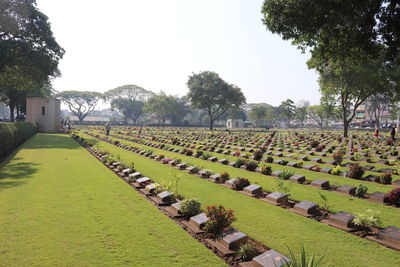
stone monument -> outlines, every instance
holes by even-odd
[[[26,121],[31,122],[36,122],[38,126],[38,131],[44,133],[56,133],[60,131],[61,126],[60,119],[61,121],[60,110],[60,106],[61,102],[60,99],[50,98],[34,97],[30,97],[26,99]]]
[[[226,126],[228,129],[239,128],[244,128],[244,121],[241,119],[228,119],[226,125]]]

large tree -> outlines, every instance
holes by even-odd
[[[193,108],[205,109],[207,111],[209,120],[209,127],[212,131],[215,121],[218,120],[224,113],[233,108],[238,108],[246,102],[245,98],[239,87],[229,84],[219,77],[218,73],[208,71],[197,73],[193,73],[189,78],[187,84],[189,90],[188,97]]]
[[[368,100],[367,105],[368,103],[368,113],[371,114],[375,122],[375,127],[380,127],[380,119],[383,111],[388,110],[390,105],[390,100],[387,95],[379,94],[375,94],[377,95],[372,95]]]
[[[94,110],[98,103],[103,97],[101,93],[96,92],[84,91],[76,91],[70,90],[72,91],[64,91],[57,94],[57,98],[58,97],[67,105],[69,109],[79,120],[81,122]]]
[[[25,109],[25,98],[32,95],[39,96],[45,95],[49,91],[43,90],[52,78],[60,75],[58,68],[58,62],[62,58],[64,51],[55,40],[46,15],[39,11],[34,0],[2,0],[0,4],[0,59],[0,98],[9,105],[11,119],[14,120],[14,108],[22,105],[21,109]]]
[[[139,86],[135,85],[124,85],[113,89],[111,89],[105,92],[104,95],[107,100],[111,100],[113,99],[120,98],[139,101],[144,102],[153,96],[154,96],[154,93]]]
[[[293,120],[295,118],[295,114],[296,108],[293,101],[291,99],[287,99],[287,100],[281,102],[280,106],[278,106],[278,113],[280,117],[284,120],[286,125],[289,126],[292,119]]]
[[[144,107],[144,103],[142,101],[134,100],[123,98],[116,98],[111,101],[111,109],[114,110],[118,110],[120,114],[121,114],[123,118],[125,123],[127,123],[131,119],[133,124],[136,124],[138,119],[144,114],[143,107]]]
[[[182,120],[186,115],[187,111],[185,104],[183,100],[173,96],[167,95],[163,92],[153,96],[146,102],[144,107],[144,111],[149,113],[156,117],[159,122],[165,125],[168,120],[174,124],[180,124]]]

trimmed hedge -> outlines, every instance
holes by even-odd
[[[32,136],[37,132],[37,127],[36,123],[30,122],[18,122],[14,123],[8,122],[0,122],[0,158],[6,155],[23,143],[26,140]]]

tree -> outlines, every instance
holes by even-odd
[[[32,95],[39,96],[45,96],[49,91],[43,90],[49,82],[52,77],[56,77],[60,75],[58,68],[58,62],[62,58],[64,51],[56,41],[50,27],[47,16],[39,11],[34,0],[5,0],[0,2],[0,12],[2,15],[0,19],[0,61],[0,98],[9,105],[11,120],[14,120],[14,110],[17,106],[17,112],[25,108],[25,98]]]
[[[138,119],[143,115],[144,111],[143,112],[144,103],[140,101],[122,98],[116,98],[111,101],[111,110],[115,110],[115,109],[119,111],[123,118],[125,123],[127,123],[131,119],[133,124],[136,124]]]
[[[372,95],[368,100],[368,112],[373,115],[376,127],[380,127],[380,121],[381,115],[383,111],[389,108],[390,102],[388,96],[380,94],[375,94],[377,95]]]
[[[139,86],[135,85],[124,85],[107,91],[104,93],[104,97],[108,100],[117,99],[115,98],[120,98],[132,100],[137,100],[143,102],[147,101],[147,100],[153,96],[154,96],[154,93]]]
[[[300,106],[302,107],[297,107],[295,108],[295,112],[294,119],[300,123],[302,127],[303,125],[304,127],[304,122],[307,118],[307,107],[305,106]]]
[[[264,105],[255,105],[257,106],[253,106],[249,113],[249,116],[256,126],[263,126],[266,120],[268,111],[268,106]]]
[[[286,125],[290,125],[290,121],[295,118],[295,110],[296,108],[293,101],[291,99],[287,99],[287,100],[281,102],[280,106],[278,108],[279,115],[282,117],[285,122]]]
[[[218,73],[207,71],[197,73],[193,73],[189,78],[187,84],[189,90],[188,97],[193,108],[205,109],[207,111],[209,120],[209,127],[212,131],[215,121],[217,120],[230,109],[234,108],[238,108],[245,103],[245,98],[239,87],[229,84],[219,77]]]
[[[80,123],[94,110],[97,105],[99,100],[103,98],[102,94],[97,92],[83,91],[74,91],[64,91],[57,94],[57,98],[58,97],[67,105],[69,109],[74,115],[78,117]]]
[[[144,108],[145,112],[151,113],[153,115],[164,125],[166,124],[167,120],[169,120],[173,123],[180,124],[182,120],[185,116],[187,112],[186,107],[183,100],[173,96],[167,95],[163,92],[159,94],[155,95],[148,100],[145,104]]]
[[[385,90],[388,86],[387,80],[385,78],[385,72],[383,62],[379,59],[373,59],[366,57],[362,57],[358,56],[356,59],[352,58],[348,58],[337,61],[332,60],[320,69],[320,76],[319,81],[322,95],[326,97],[333,98],[339,104],[342,113],[341,116],[343,123],[343,133],[344,137],[348,137],[348,130],[350,123],[353,119],[355,117],[357,108],[367,99],[373,95]]]

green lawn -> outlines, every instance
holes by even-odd
[[[114,154],[119,154],[125,163],[134,162],[138,171],[158,182],[170,182],[171,173],[181,174],[178,193],[186,197],[195,197],[205,205],[216,204],[221,204],[234,210],[238,220],[233,226],[268,246],[288,256],[285,243],[297,250],[301,242],[309,252],[314,252],[318,255],[327,253],[326,260],[335,266],[396,266],[400,261],[400,254],[396,251],[382,247],[376,243],[354,236],[337,229],[303,217],[284,209],[271,205],[192,175],[183,172],[123,149],[95,139],[87,135],[81,134],[84,138],[93,140],[99,148],[107,150]],[[354,204],[360,207],[367,207],[374,204],[360,200],[354,200]],[[265,181],[272,180],[264,177]],[[225,168],[226,166],[218,165]]]
[[[217,257],[209,250],[188,234],[109,170],[67,135],[50,135],[38,134],[24,144],[22,149],[0,170],[0,266],[225,266],[224,262]]]
[[[400,213],[398,208],[396,208],[345,195],[332,191],[324,191],[308,186],[292,183],[291,192],[291,198],[300,201],[307,200],[318,203],[321,203],[321,198],[317,192],[318,191],[324,194],[328,197],[331,212],[347,211],[353,214],[371,208],[380,212],[384,226],[392,225],[400,227]],[[231,177],[244,177],[270,191],[275,191],[276,183],[276,178],[228,166],[213,162],[207,161],[197,158],[187,156],[180,154],[138,144],[120,139],[113,138],[127,144],[152,150],[158,155],[162,154],[171,158],[180,158],[183,162],[190,163],[203,168],[211,170],[218,173],[225,171],[229,173]],[[286,170],[284,169],[294,170],[296,174],[302,174],[311,180],[322,179],[332,181],[333,178],[335,182],[341,181],[341,184],[345,184],[357,186],[359,181],[352,179],[324,174],[305,170],[291,168],[275,164],[271,167],[275,170]],[[369,182],[362,182],[369,186],[370,192],[381,191],[387,192],[390,189],[388,185],[381,185]]]

